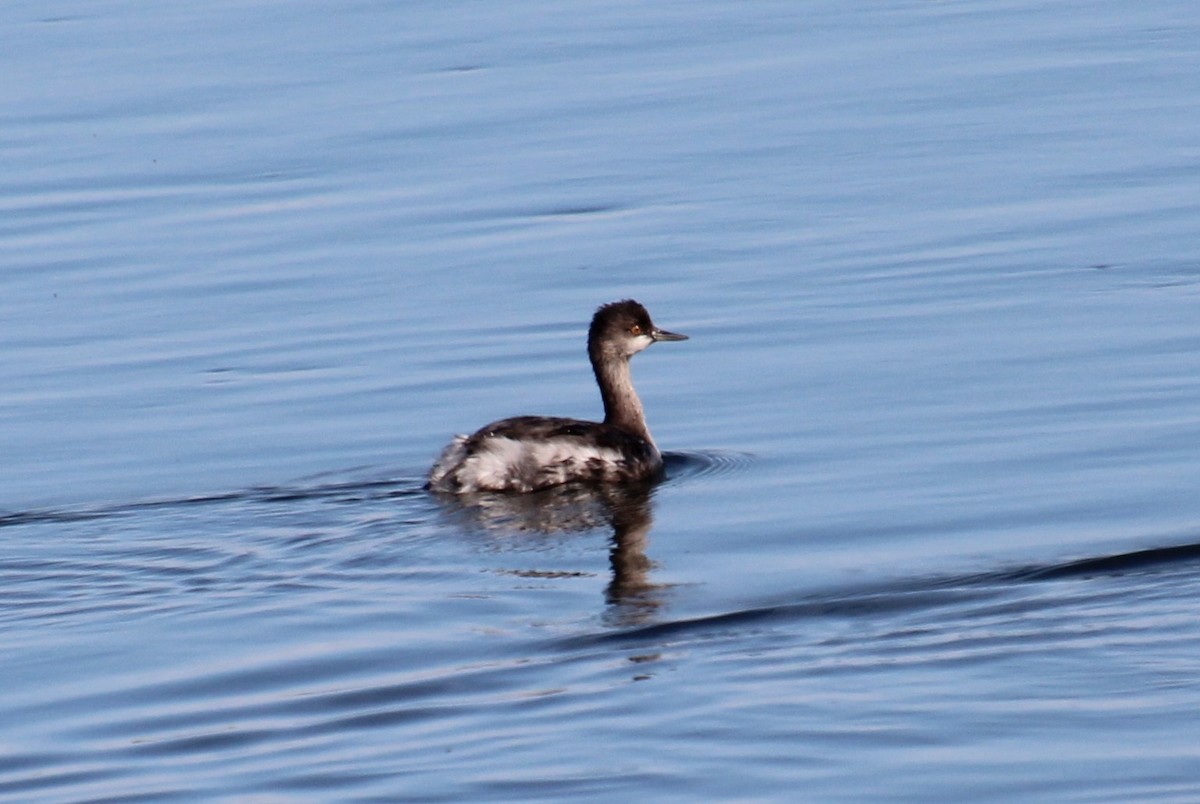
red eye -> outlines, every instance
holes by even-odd
[[[629,331],[632,335],[637,336],[642,333],[642,329],[640,325],[636,325],[631,326]]]

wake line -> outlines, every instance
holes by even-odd
[[[1108,556],[1086,558],[1044,567],[1032,567],[1007,574],[1015,581],[1034,581],[1107,575],[1121,575],[1136,571],[1149,570],[1164,566],[1200,561],[1200,542],[1180,545],[1152,548]]]
[[[38,509],[0,514],[0,528],[21,525],[76,522],[133,515],[143,511],[242,502],[269,504],[273,503],[327,499],[342,502],[351,502],[419,495],[424,493],[421,487],[422,480],[409,478],[388,478],[376,480],[334,483],[309,486],[258,486],[236,491],[88,507],[49,509]]]
[[[571,638],[566,642],[597,643],[622,642],[656,642],[699,632],[717,635],[780,621],[829,618],[850,619],[902,613],[965,603],[978,603],[1001,597],[1024,584],[1066,580],[1085,580],[1161,571],[1200,562],[1200,543],[1187,543],[1015,569],[955,576],[915,578],[907,582],[855,590],[835,590],[799,601],[761,606]]]

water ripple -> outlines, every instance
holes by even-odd
[[[673,451],[664,453],[663,458],[668,483],[697,480],[710,480],[741,471],[748,467],[755,458],[751,453],[725,450],[705,450],[703,451]]]

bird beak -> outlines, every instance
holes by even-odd
[[[654,341],[678,341],[687,340],[688,336],[655,328],[650,334]]]

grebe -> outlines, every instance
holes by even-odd
[[[601,483],[643,480],[660,474],[663,460],[646,424],[642,404],[633,386],[629,363],[631,357],[657,341],[686,341],[687,336],[661,330],[654,325],[646,309],[636,301],[626,300],[600,306],[594,315],[588,332],[588,354],[602,398],[605,416],[603,422],[539,416],[521,416],[493,422],[470,436],[456,436],[432,467],[426,488],[439,492],[468,493],[480,491],[529,492],[578,481]]]

